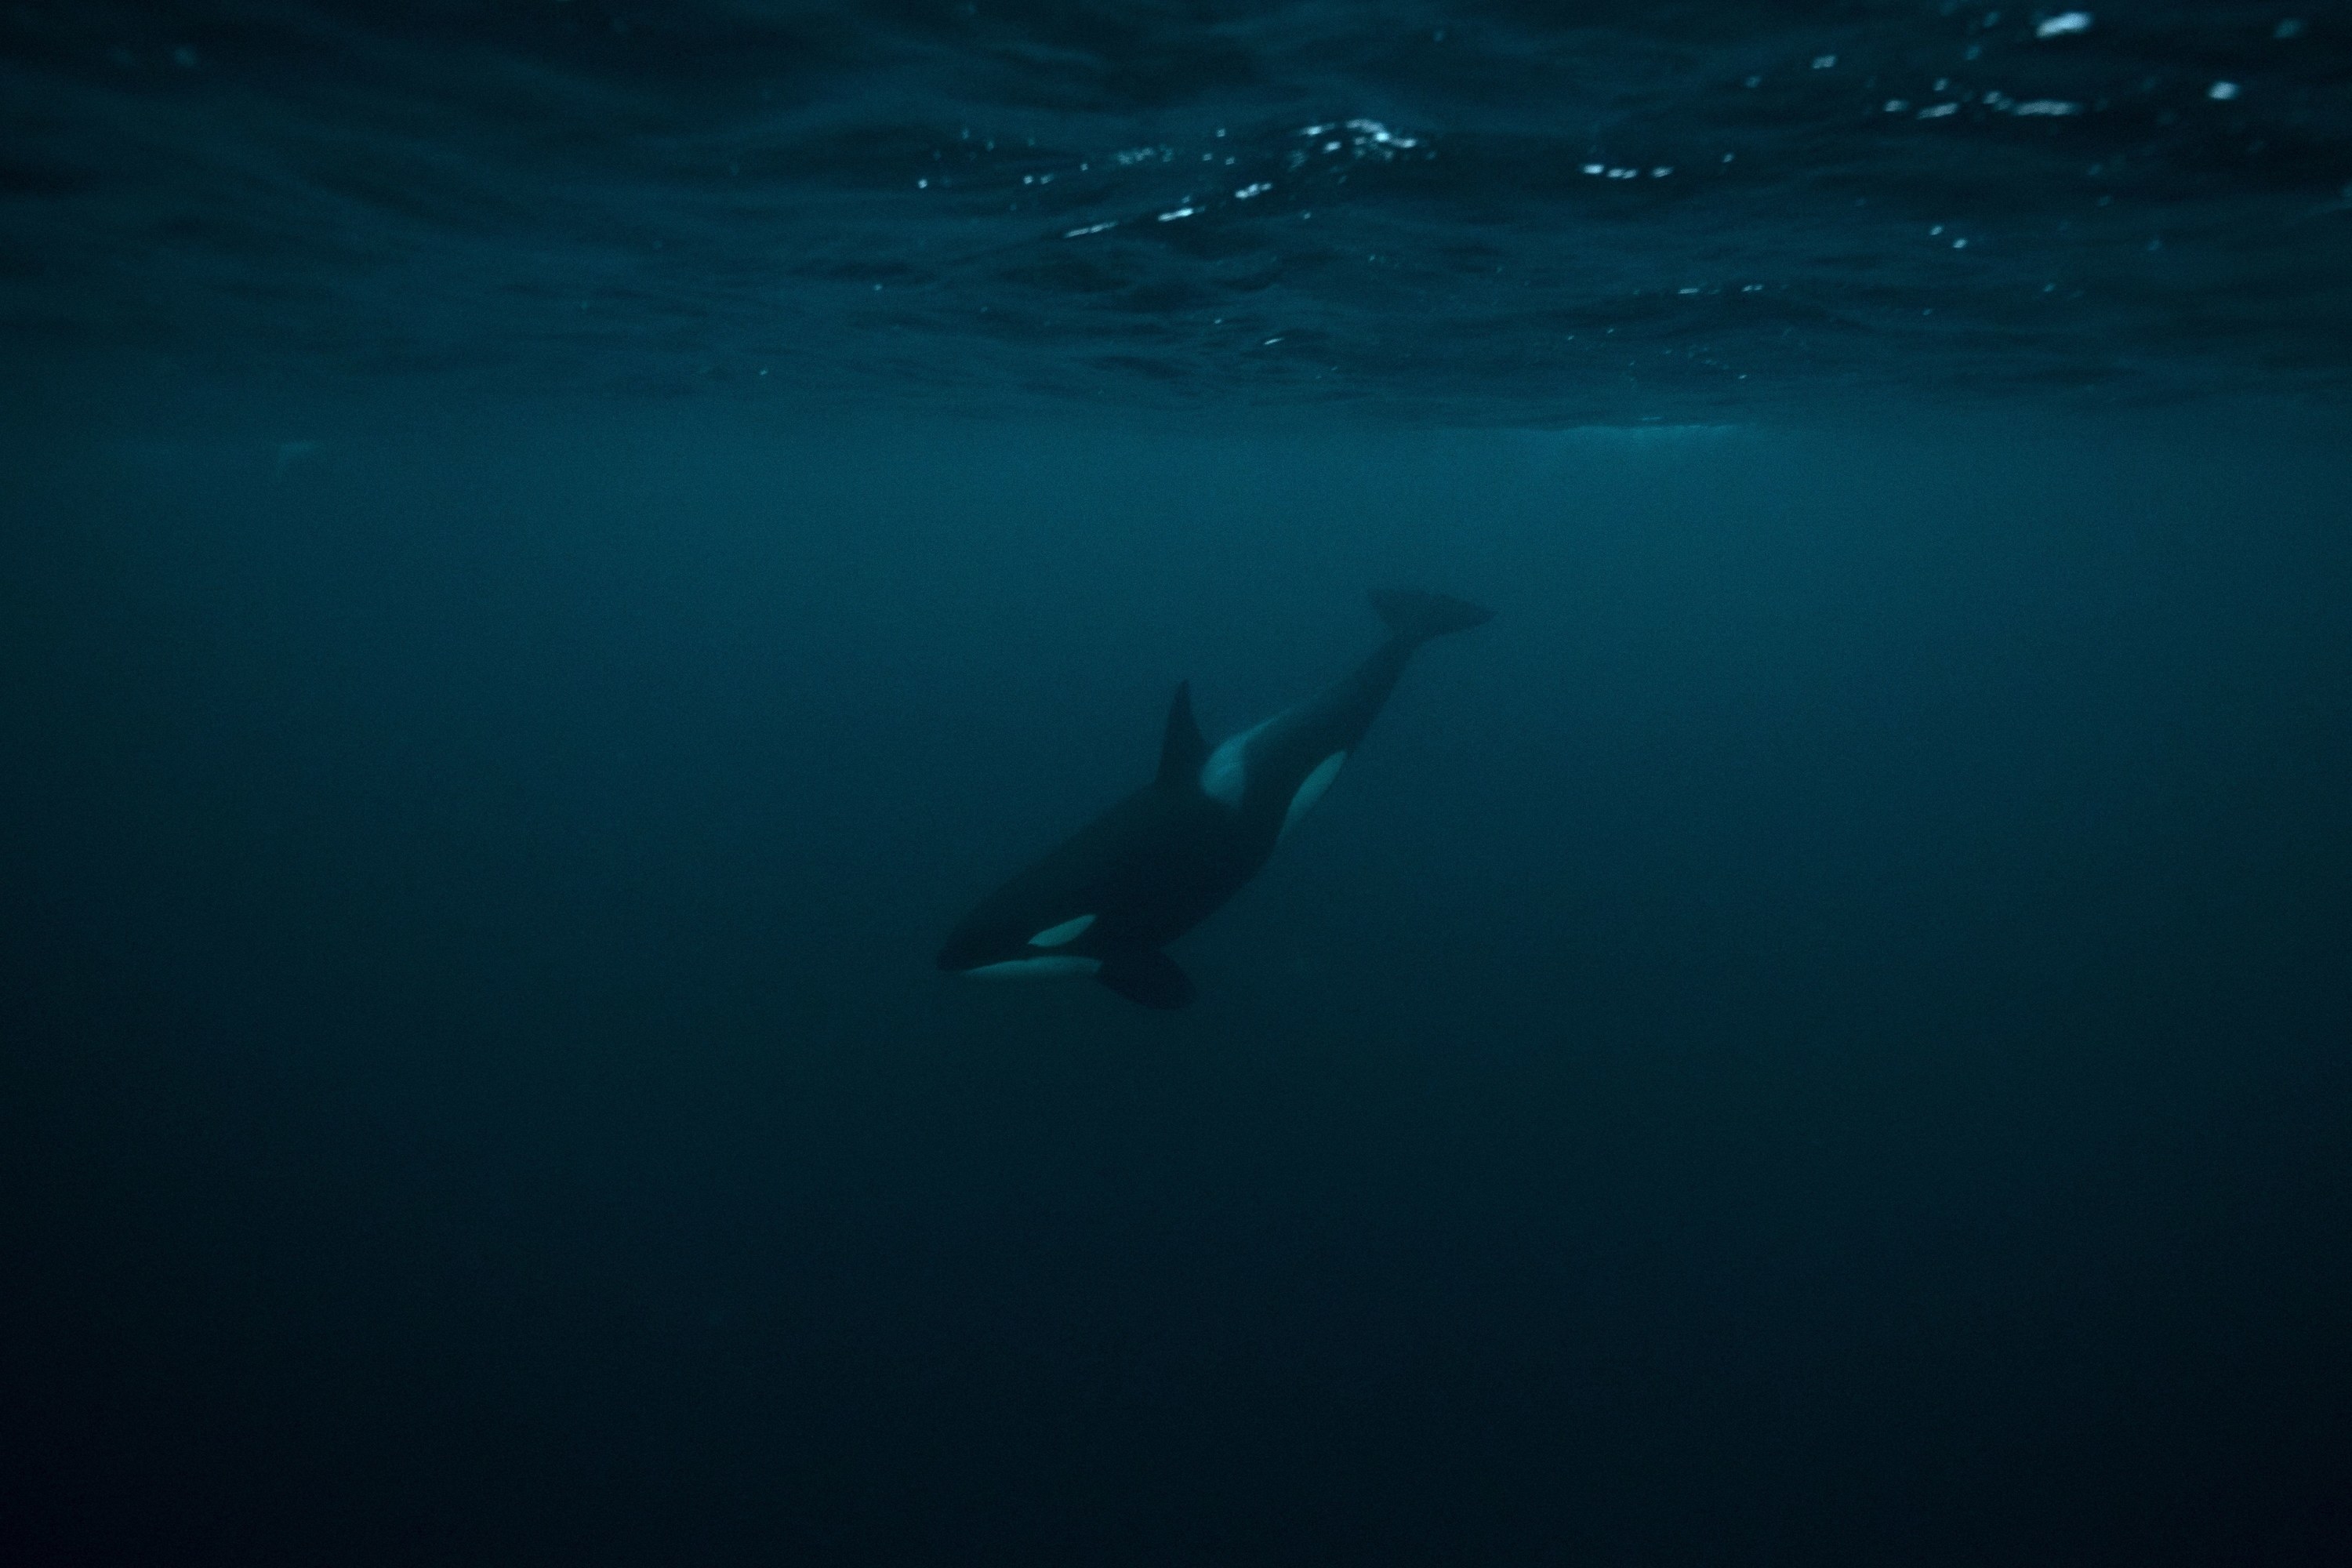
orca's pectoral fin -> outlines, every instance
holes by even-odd
[[[1141,947],[1121,950],[1105,957],[1096,977],[1101,984],[1125,998],[1150,1008],[1163,1010],[1181,1009],[1194,1001],[1197,992],[1190,977],[1160,950]]]

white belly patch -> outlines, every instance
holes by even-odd
[[[962,972],[966,977],[991,980],[1038,980],[1094,975],[1102,967],[1098,960],[1080,956],[1058,955],[1015,960],[982,965]]]
[[[1336,778],[1347,758],[1347,752],[1343,751],[1328,755],[1301,781],[1287,808],[1279,836],[1286,836],[1296,824],[1321,797]]]
[[[1200,783],[1203,793],[1233,810],[1240,809],[1247,789],[1247,749],[1250,742],[1274,720],[1270,719],[1226,739],[1216,747],[1201,769]]]

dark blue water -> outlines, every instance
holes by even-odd
[[[562,0],[390,6],[12,5],[0,26],[0,1556],[12,1563],[2332,1563],[2352,1528],[2352,22],[2338,6],[1617,5],[635,5]],[[931,968],[948,925],[1005,875],[1150,773],[1170,689],[1188,679],[1212,740],[1318,689],[1377,640],[1365,589],[1398,583],[1467,595],[1497,619],[1425,649],[1337,786],[1237,900],[1174,948],[1202,999],[1156,1015],[1085,983],[989,989]]]

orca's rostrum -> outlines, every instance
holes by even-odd
[[[983,979],[1091,976],[1129,1000],[1155,1008],[1181,1008],[1195,995],[1192,981],[1162,950],[1227,901],[1266,861],[1282,837],[1327,790],[1383,704],[1405,666],[1423,642],[1484,624],[1492,613],[1454,597],[1395,589],[1370,596],[1391,636],[1348,676],[1320,695],[1209,748],[1193,718],[1188,683],[1178,685],[1169,711],[1156,777],[985,899],[958,924],[938,957],[940,968]]]

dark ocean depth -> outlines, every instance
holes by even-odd
[[[0,1563],[1953,1564],[2339,1563],[2352,1529],[2352,23],[2343,5],[932,4],[91,2],[0,4]],[[1212,744],[1323,689],[1381,640],[1368,589],[1459,594],[1496,618],[1423,648],[1332,789],[1233,902],[1171,947],[1200,999],[1153,1012],[1082,978],[991,986],[937,970],[941,940],[989,889],[1151,774],[1180,679]]]

